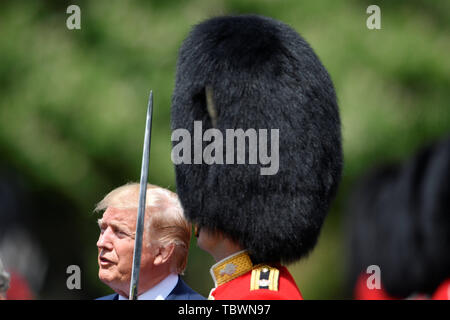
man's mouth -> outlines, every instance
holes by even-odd
[[[110,260],[104,257],[99,257],[99,261],[101,266],[105,266],[110,265],[115,263]]]

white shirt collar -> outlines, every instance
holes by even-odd
[[[151,288],[145,292],[138,296],[138,300],[165,300],[175,287],[178,282],[178,275],[171,273],[167,277]],[[128,300],[128,299],[120,295],[119,296],[119,300]]]

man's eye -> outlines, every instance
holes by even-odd
[[[122,237],[128,236],[128,233],[127,233],[123,231],[117,230],[119,231],[116,231],[117,234]]]

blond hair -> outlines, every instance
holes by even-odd
[[[185,219],[182,207],[177,194],[168,190],[151,184],[147,184],[146,203],[145,210],[146,214],[145,223],[145,229],[149,236],[149,243],[144,244],[147,246],[158,245],[165,247],[174,244],[174,249],[171,267],[171,271],[182,275],[186,267],[191,233],[191,224]],[[140,186],[138,183],[129,183],[111,191],[97,205],[94,211],[101,211],[105,210],[109,207],[120,209],[138,209]]]

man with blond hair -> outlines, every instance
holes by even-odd
[[[184,219],[183,210],[176,194],[168,190],[148,184],[146,198],[145,219],[139,283],[138,300],[200,300],[204,298],[189,287],[180,277],[186,268],[191,231],[191,225]],[[128,299],[131,276],[139,195],[139,183],[130,183],[113,190],[97,205],[95,211],[104,211],[102,218],[98,220],[100,235],[97,243],[98,251],[99,279],[117,293],[100,298],[100,300],[123,300]]]

